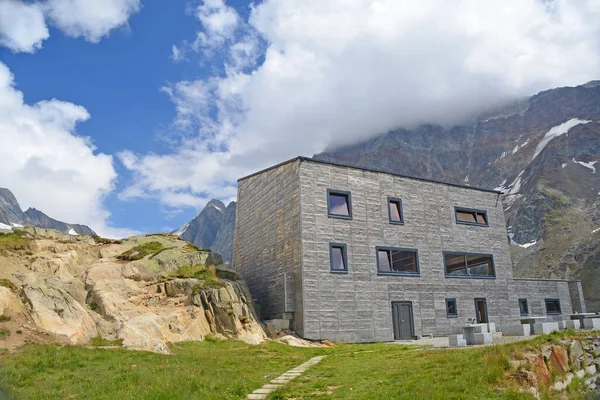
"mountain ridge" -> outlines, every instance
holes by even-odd
[[[23,212],[17,199],[9,189],[5,188],[0,188],[0,228],[7,229],[29,225],[47,229],[55,229],[61,232],[69,234],[96,235],[94,231],[86,225],[65,223],[52,218],[41,211],[31,207]]]

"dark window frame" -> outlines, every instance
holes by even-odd
[[[375,251],[377,270],[377,274],[380,275],[405,276],[420,276],[420,266],[419,262],[418,249],[412,248],[400,248],[385,246],[376,246]],[[416,272],[407,272],[389,271],[391,272],[384,271],[380,271],[379,258],[379,251],[403,251],[415,253]],[[390,270],[392,267],[390,258],[390,260]]]
[[[560,315],[562,314],[562,310],[560,300],[559,298],[545,298],[544,301],[545,299],[546,314],[549,315]],[[550,312],[548,309],[548,303],[551,302],[556,302],[558,307],[558,312]]]
[[[496,271],[494,258],[493,254],[479,253],[458,252],[454,251],[443,251],[443,259],[445,278],[474,279],[496,279]],[[456,274],[447,274],[446,256],[447,254],[452,255],[475,256],[487,256],[491,258],[491,262],[493,271],[493,275],[472,275],[466,274],[462,275]]]
[[[455,206],[454,209],[455,219],[457,224],[469,225],[474,226],[489,227],[489,222],[488,215],[486,210],[474,209],[463,207]],[[485,224],[483,223],[476,222],[462,221],[458,219],[458,213],[459,211],[463,212],[479,214],[483,214],[486,222]]]
[[[351,192],[347,191],[340,190],[334,189],[327,189],[326,193],[327,199],[327,209],[329,218],[348,219],[352,219],[352,203]],[[349,215],[335,214],[331,212],[330,194],[337,195],[346,196],[347,198],[348,207]]]
[[[519,298],[518,300],[520,315],[523,316],[528,316],[529,314],[529,309],[528,300],[525,298]],[[522,303],[526,304],[525,305],[526,311],[524,312],[521,306]]]
[[[346,274],[348,273],[348,266],[347,245],[344,243],[329,242],[330,267],[330,271],[331,273]],[[341,248],[342,250],[342,255],[345,268],[345,269],[342,270],[333,268],[333,264],[332,249],[334,248]]]
[[[458,318],[458,311],[457,302],[456,298],[446,298],[445,300],[447,317],[450,318]],[[449,303],[450,303],[453,302],[455,311],[454,313],[450,313],[449,308]]]
[[[389,222],[391,224],[402,225],[404,224],[404,220],[402,203],[402,199],[394,197],[387,197],[387,203]],[[399,213],[400,221],[392,220],[391,205],[393,203],[398,203]]]

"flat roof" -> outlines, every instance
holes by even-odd
[[[309,157],[299,156],[264,169],[246,176],[238,179],[238,182],[255,176],[289,163],[297,161],[303,162],[304,161],[320,164],[349,168],[371,172],[381,173],[394,176],[410,179],[441,184],[451,186],[487,192],[499,194],[503,194],[503,192],[495,190],[465,185],[418,177],[393,173],[383,170],[354,166],[341,163],[318,160]]]

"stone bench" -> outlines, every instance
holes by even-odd
[[[596,330],[600,329],[600,316],[596,316],[592,317],[585,317],[583,320],[583,329],[587,329]]]
[[[463,347],[467,346],[467,344],[466,340],[462,334],[453,334],[448,337],[450,347]]]
[[[533,328],[536,335],[545,334],[549,334],[551,333],[559,330],[559,326],[558,322],[544,322],[540,323],[535,323]]]
[[[566,323],[567,329],[573,329],[577,330],[581,329],[581,322],[578,320],[567,320]]]
[[[531,326],[528,324],[511,324],[513,325],[503,326],[502,329],[502,334],[505,336],[529,336],[532,334],[531,330]]]
[[[493,342],[493,334],[491,333],[475,333],[474,336],[473,344],[478,345],[488,344],[492,344]]]

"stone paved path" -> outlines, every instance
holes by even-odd
[[[247,400],[261,400],[266,399],[269,394],[280,387],[286,384],[304,372],[310,367],[320,362],[320,361],[327,356],[317,356],[302,364],[286,372],[280,376],[272,380],[261,388],[256,390],[247,396]]]

